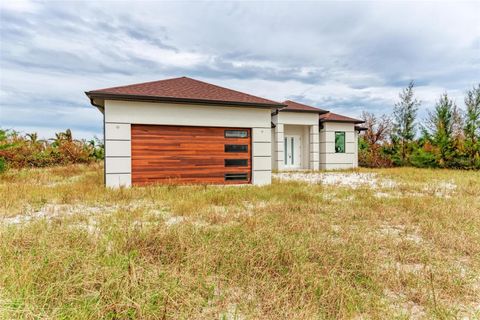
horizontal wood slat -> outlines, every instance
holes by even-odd
[[[251,130],[243,128],[186,127],[182,126],[139,125],[133,124],[131,128],[132,176],[132,184],[141,185],[153,183],[182,184],[236,184],[249,183],[251,178]],[[224,130],[238,130],[248,130],[248,138],[224,138]],[[248,152],[225,152],[224,144],[235,144],[248,145]],[[248,159],[248,166],[230,167],[225,167],[224,159]],[[248,181],[225,181],[224,177],[225,173],[241,174],[248,173]]]

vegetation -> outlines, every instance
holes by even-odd
[[[416,116],[420,102],[415,98],[413,81],[399,96],[401,100],[394,105],[393,122],[388,115],[377,117],[369,113],[364,113],[362,117],[368,130],[360,137],[359,148],[359,165],[370,167],[412,166],[426,168],[480,169],[480,84],[467,92],[465,98],[466,112],[462,113],[453,100],[448,97],[447,93],[442,94],[433,109],[420,127],[420,135],[417,130]]]
[[[347,175],[370,174],[379,181],[394,181],[384,186],[351,188],[333,185],[275,181],[271,186],[218,187],[212,186],[165,186],[112,190],[103,188],[103,167],[96,163],[89,165],[74,165],[37,169],[11,169],[0,176],[0,281],[0,319],[186,319],[262,319],[439,318],[479,317],[478,300],[480,293],[480,172],[407,168],[385,169],[362,169],[357,172],[342,172]]]
[[[403,164],[408,162],[408,156],[411,151],[411,146],[416,134],[415,121],[420,102],[415,98],[413,89],[414,85],[414,81],[411,81],[408,86],[399,94],[400,102],[395,104],[393,114],[394,120],[391,134],[392,142],[399,150],[398,154],[399,156],[398,163]]]
[[[62,165],[80,163],[88,163],[103,159],[104,155],[104,151],[103,142],[96,138],[90,141],[80,140],[74,140],[70,128],[64,132],[56,133],[54,139],[46,140],[39,140],[37,133],[33,133],[22,135],[16,131],[0,129],[0,172],[4,172],[7,167],[15,168],[34,167],[45,167],[55,165]]]

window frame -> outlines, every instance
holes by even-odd
[[[224,132],[224,138],[229,139],[242,139],[249,138],[249,130],[245,129],[225,129]],[[235,132],[239,133],[243,133],[246,135],[242,136],[238,136],[232,135],[234,136],[228,136],[228,132],[229,133],[233,134]]]
[[[342,154],[346,153],[346,132],[344,131],[335,131],[334,134],[335,134],[334,139],[334,149],[335,153],[339,153]],[[343,135],[343,151],[337,151],[337,134],[339,134]]]

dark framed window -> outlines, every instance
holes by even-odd
[[[224,150],[225,152],[240,153],[244,153],[248,152],[248,145],[232,145],[227,144],[224,146]]]
[[[345,153],[345,132],[335,132],[335,153]]]
[[[225,130],[224,134],[225,138],[247,138],[248,136],[248,130]]]
[[[244,167],[248,166],[248,159],[224,159],[225,167]]]
[[[248,174],[246,173],[226,173],[224,177],[225,181],[247,181],[248,179]]]

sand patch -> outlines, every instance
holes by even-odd
[[[426,312],[425,308],[421,305],[409,300],[405,294],[393,292],[393,291],[387,289],[383,291],[386,300],[392,309],[399,315],[408,316],[409,319],[424,319],[426,316]]]
[[[399,241],[405,240],[410,241],[416,244],[420,244],[424,241],[420,234],[418,229],[407,228],[406,226],[402,225],[394,225],[384,224],[375,232],[382,236],[391,237]]]
[[[348,187],[355,189],[362,186],[366,186],[372,188],[392,188],[397,185],[395,181],[388,179],[379,178],[376,173],[315,173],[293,172],[281,173],[273,174],[273,177],[283,181],[299,181],[314,184],[334,185]]]
[[[11,217],[5,217],[0,220],[0,224],[13,225],[23,224],[31,221],[44,219],[49,220],[62,217],[80,215],[82,216],[105,215],[111,214],[120,210],[130,211],[137,210],[146,210],[146,213],[154,215],[163,215],[166,213],[166,209],[153,204],[148,204],[141,202],[134,202],[124,205],[94,205],[72,204],[46,204],[39,210],[35,211],[27,209],[25,214],[18,215]]]

